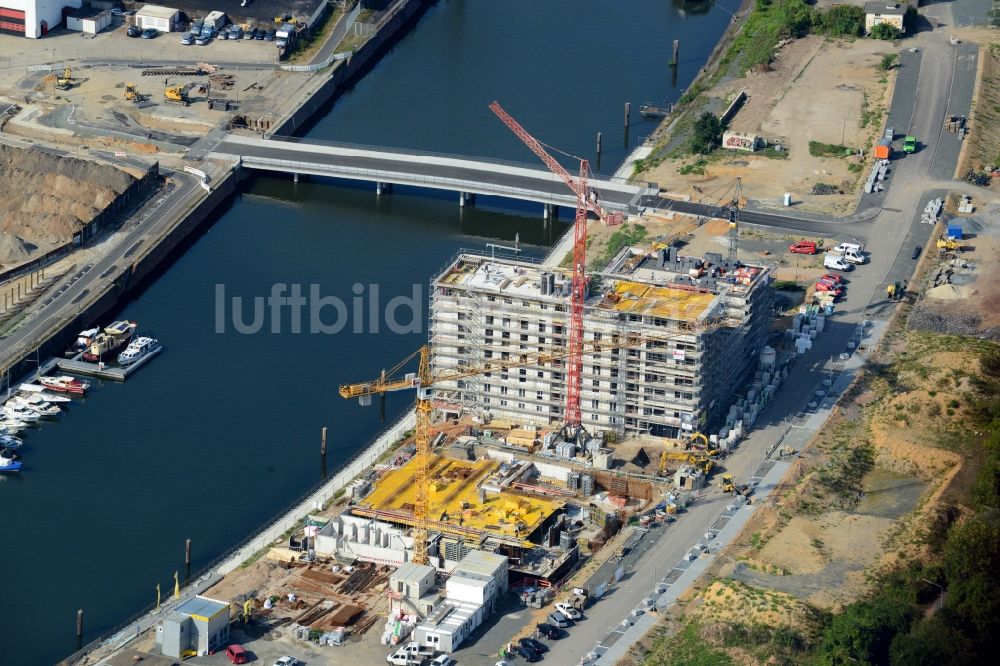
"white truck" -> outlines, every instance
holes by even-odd
[[[395,666],[404,666],[420,664],[426,659],[434,655],[434,648],[430,646],[422,645],[412,641],[400,647],[394,652],[386,657],[386,662]]]
[[[855,264],[863,264],[867,262],[867,257],[864,253],[861,245],[850,243],[842,243],[832,249],[831,252],[842,257],[846,261]]]

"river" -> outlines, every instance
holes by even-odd
[[[539,257],[561,229],[544,232],[539,206],[480,201],[475,209],[459,210],[456,196],[398,190],[378,200],[371,188],[261,176],[250,181],[230,205],[158,279],[122,307],[121,313],[164,342],[166,351],[123,384],[103,383],[56,421],[25,434],[25,471],[20,478],[0,478],[3,524],[0,539],[8,610],[0,627],[4,663],[51,663],[74,650],[75,611],[85,609],[85,641],[90,641],[155,601],[156,584],[168,595],[175,571],[183,572],[184,539],[192,538],[195,570],[226,551],[320,482],[319,431],[331,427],[330,471],[368,442],[380,427],[376,412],[339,399],[337,384],[372,377],[416,349],[425,337],[427,280],[461,247],[482,250],[491,239],[508,244],[519,233],[527,254]],[[713,5],[644,0],[621,3],[592,0],[510,1],[442,0],[351,90],[311,127],[309,138],[431,150],[533,162],[535,158],[486,107],[494,98],[541,140],[571,154],[593,158],[595,132],[604,132],[602,171],[610,172],[655,124],[638,118],[639,103],[673,101],[703,65],[739,0]],[[392,333],[380,313],[378,329],[352,318],[339,334],[309,333],[313,319],[305,307],[295,333],[289,308],[254,334],[235,330],[252,319],[252,298],[269,296],[276,283],[318,288],[320,297],[342,299],[350,316],[356,293],[379,314],[393,297],[419,297],[415,333],[405,303],[394,312],[405,333]],[[670,49],[673,38],[682,39],[677,89],[671,86]],[[629,146],[623,139],[624,102],[634,105]],[[388,418],[396,416],[413,396],[391,395]],[[320,310],[321,324],[332,328],[336,307]],[[232,296],[244,298],[240,319],[232,316]],[[227,307],[219,314],[218,292],[225,289]]]

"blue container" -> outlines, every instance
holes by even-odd
[[[958,224],[952,224],[948,226],[947,235],[949,237],[956,240],[961,240],[963,237],[962,225]]]

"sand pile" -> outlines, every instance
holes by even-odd
[[[135,179],[129,174],[112,167],[70,157],[59,156],[37,149],[26,150],[0,145],[0,192],[6,193],[0,202],[0,231],[21,239],[25,244],[21,249],[31,250],[35,246],[50,246],[66,242],[78,231],[113,202]],[[11,251],[15,256],[20,250],[12,245]],[[0,261],[6,261],[0,251]]]
[[[25,260],[37,247],[17,236],[6,232],[0,231],[0,263],[5,264],[9,264],[18,263]]]

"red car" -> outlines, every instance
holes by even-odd
[[[248,663],[248,656],[244,649],[239,644],[231,644],[226,649],[225,653],[232,664],[244,664]]]
[[[803,240],[790,246],[788,250],[792,253],[815,255],[818,251],[816,243],[812,241],[807,241]]]
[[[818,279],[821,281],[825,281],[832,282],[838,285],[843,285],[845,281],[842,275],[838,274],[829,273],[823,275]]]
[[[834,294],[835,297],[839,297],[842,292],[837,286],[829,283],[820,281],[815,284],[816,291],[823,292],[828,292]]]

